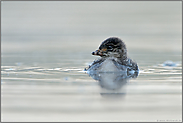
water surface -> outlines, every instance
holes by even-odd
[[[139,76],[135,79],[130,79],[118,89],[112,89],[103,87],[101,85],[97,80],[95,80],[82,70],[93,60],[93,57],[89,58],[90,54],[84,53],[70,59],[69,55],[55,55],[36,57],[27,54],[27,56],[19,55],[7,55],[3,56],[2,61],[1,73],[2,75],[1,85],[2,91],[2,116],[4,121],[85,121],[147,121],[170,120],[168,121],[175,120],[180,121],[181,115],[181,96],[182,66],[180,60],[181,59],[180,55],[170,55],[160,54],[155,58],[159,59],[159,63],[155,60],[150,59],[145,61],[143,60],[149,56],[145,55],[133,55],[137,57],[140,70]],[[173,59],[177,66],[163,66],[164,59]],[[113,84],[109,80],[109,84]],[[112,88],[115,85],[111,85]]]

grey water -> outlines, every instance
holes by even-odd
[[[1,50],[1,119],[5,122],[29,122],[40,121],[44,122],[81,121],[96,121],[141,122],[148,121],[157,122],[161,121],[170,122],[182,121],[182,63],[181,2],[174,2],[170,1],[162,2],[118,1],[114,2],[110,1],[102,1],[98,2],[90,1],[81,2],[81,1],[60,2],[43,1],[39,2],[37,1],[21,2],[3,1],[1,4],[2,13],[1,17],[2,21]],[[93,75],[88,74],[83,70],[90,64],[99,57],[91,55],[91,52],[96,50],[99,46],[101,42],[111,36],[116,36],[122,39],[125,43],[127,47],[129,57],[136,61],[140,70],[138,76],[127,79],[116,73],[108,73]]]

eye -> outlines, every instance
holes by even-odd
[[[108,46],[107,48],[108,50],[112,50],[113,49],[112,46]]]

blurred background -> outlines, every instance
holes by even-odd
[[[182,27],[181,1],[106,1],[32,1],[2,1],[1,8],[1,32],[2,54],[6,53],[23,52],[42,53],[55,52],[62,53],[64,48],[66,52],[72,52],[85,50],[90,53],[90,52],[98,47],[102,41],[111,36],[116,36],[124,40],[130,52],[145,51],[161,52],[165,51],[174,52],[181,52],[182,40],[181,41]]]
[[[182,1],[1,1],[1,119],[5,122],[32,122],[39,121],[43,122],[80,121],[100,121],[137,122],[178,121],[182,120]],[[106,75],[101,81],[97,81],[83,71],[93,60],[99,58],[96,56],[92,56],[91,52],[96,50],[105,39],[113,36],[121,38],[125,43],[127,47],[129,57],[136,61],[140,70],[138,77],[135,79],[125,80],[116,75]],[[118,90],[111,90],[104,88],[118,88]],[[118,81],[113,83],[113,79]],[[99,78],[103,77],[95,75]]]

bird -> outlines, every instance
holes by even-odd
[[[92,61],[94,62],[86,68],[85,67],[85,71],[90,72],[134,72],[132,73],[140,71],[139,70],[137,63],[131,59],[127,56],[127,49],[125,44],[124,41],[117,37],[110,37],[104,40],[96,51],[92,52],[92,55],[99,56],[100,56],[100,58],[96,60]]]

